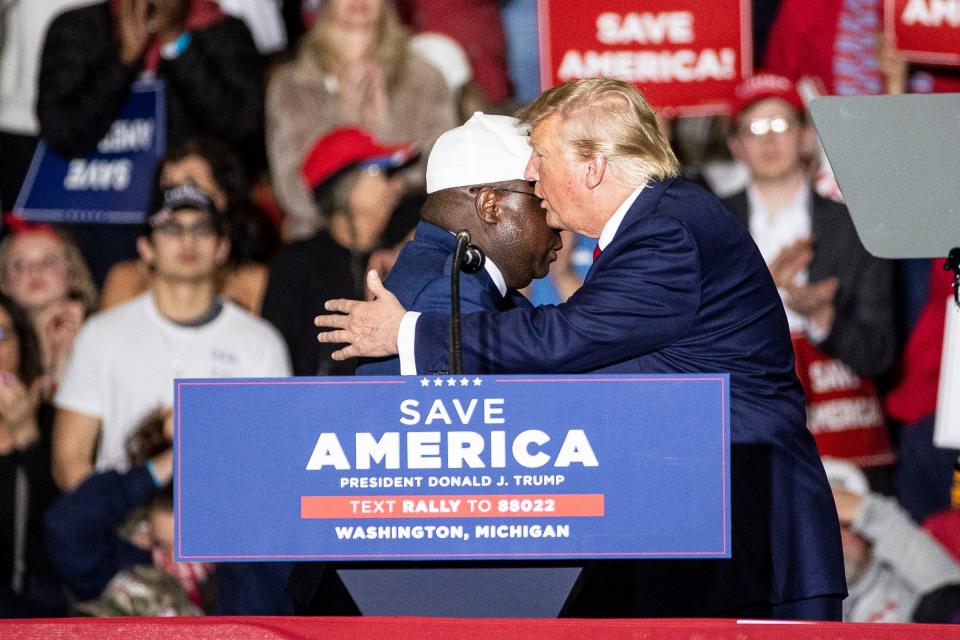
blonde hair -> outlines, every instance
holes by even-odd
[[[557,114],[562,120],[560,131],[562,138],[581,161],[604,156],[613,170],[612,175],[622,186],[632,188],[644,186],[653,179],[663,179],[679,176],[679,163],[671,147],[658,128],[653,110],[634,85],[612,78],[596,77],[571,81],[548,90],[519,114],[521,120],[532,127]]]
[[[401,22],[392,1],[384,0],[375,29],[375,36],[367,53],[368,58],[379,63],[383,70],[387,88],[394,87],[407,60],[409,35]],[[319,12],[315,24],[305,37],[299,51],[299,55],[311,55],[324,72],[333,73],[343,62],[329,16],[330,11],[328,2]]]
[[[23,231],[9,235],[0,242],[0,291],[9,296],[10,292],[9,273],[9,260],[11,248],[16,239],[27,234],[46,234],[54,238],[64,251],[68,295],[82,303],[87,314],[97,309],[97,290],[80,250],[73,241],[59,231],[44,228],[40,229]]]

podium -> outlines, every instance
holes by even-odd
[[[376,616],[402,616],[518,618],[552,618],[558,616],[571,593],[581,572],[581,568],[539,567],[499,567],[447,568],[341,569],[336,571],[362,614]]]
[[[923,94],[919,95],[828,97],[817,98],[810,105],[813,120],[856,228],[866,249],[880,258],[948,258],[948,266],[955,272],[954,299],[948,302],[945,339],[942,355],[934,440],[937,447],[960,448],[960,271],[960,216],[957,211],[960,191],[957,186],[957,176],[960,171],[960,127],[955,116],[960,105],[960,94]]]
[[[725,374],[669,375],[605,375],[573,376],[465,376],[175,380],[175,559],[179,561],[316,561],[339,578],[362,614],[465,617],[556,617],[577,585],[582,565],[596,559],[687,558],[731,558],[730,495],[729,375]]]

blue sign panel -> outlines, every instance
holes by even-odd
[[[95,152],[84,158],[64,158],[50,149],[44,141],[39,144],[27,176],[14,208],[15,214],[29,220],[45,222],[79,222],[140,223],[144,221],[152,190],[156,164],[165,154],[165,109],[164,86],[160,79],[136,83],[108,133],[98,144]]]
[[[726,374],[660,376],[600,375],[585,376],[468,376],[175,380],[175,439],[176,559],[186,561],[325,559],[640,558],[730,558],[729,379]]]

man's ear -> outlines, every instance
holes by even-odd
[[[139,236],[137,239],[136,244],[139,256],[148,266],[153,266],[155,259],[155,252],[152,244],[150,240],[147,236]]]
[[[600,185],[604,177],[607,167],[607,161],[605,157],[599,156],[590,159],[584,162],[584,180],[585,184],[588,189],[593,189]]]
[[[484,224],[497,224],[500,220],[501,211],[497,194],[491,187],[482,187],[475,197],[475,207],[477,215]]]

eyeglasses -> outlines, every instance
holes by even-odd
[[[54,255],[48,255],[40,259],[34,260],[23,259],[23,258],[14,260],[10,266],[13,275],[17,276],[26,274],[36,269],[43,272],[52,271],[62,266],[65,262],[64,256]]]
[[[9,340],[9,339],[16,338],[17,336],[16,332],[11,328],[0,326],[0,344]]]
[[[492,190],[496,192],[501,192],[514,193],[529,196],[539,199],[541,198],[533,192],[523,191],[511,189],[503,188],[491,187],[491,191]]]
[[[782,134],[793,128],[798,124],[795,120],[780,116],[776,116],[771,118],[759,118],[751,120],[748,126],[741,128],[741,132],[756,136],[762,136],[768,133]]]
[[[202,240],[211,238],[217,235],[215,227],[209,223],[201,223],[189,226],[182,225],[175,222],[167,222],[154,228],[160,234],[169,238],[181,238],[189,236],[196,240]]]

